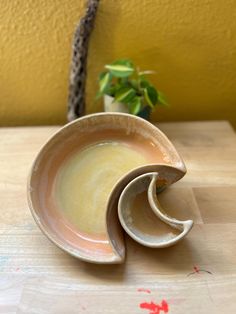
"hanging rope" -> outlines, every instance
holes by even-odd
[[[68,113],[67,115],[68,121],[71,121],[83,115],[84,115],[86,106],[85,105],[85,89],[86,85],[87,63],[87,56],[88,52],[89,40],[94,24],[97,10],[99,2],[99,0],[88,0],[87,2],[85,15],[81,19],[75,31],[73,42],[72,55],[72,61],[70,75],[69,91],[68,106]]]

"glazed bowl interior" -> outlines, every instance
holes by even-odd
[[[193,223],[192,221],[180,221],[167,215],[160,205],[157,198],[157,188],[160,174],[157,172],[146,172],[146,173],[133,179],[123,190],[120,196],[118,204],[118,213],[119,219],[125,231],[137,242],[145,246],[156,248],[168,247],[175,244],[183,238],[191,230]],[[178,175],[175,168],[169,167],[170,168],[165,170],[174,175]]]
[[[34,218],[41,229],[54,243],[69,253],[86,261],[98,263],[110,263],[121,262],[124,258],[124,248],[121,231],[114,234],[117,239],[110,239],[107,230],[107,224],[115,224],[116,228],[120,228],[116,214],[110,217],[110,222],[106,220],[106,206],[100,210],[98,217],[92,217],[93,213],[86,209],[86,203],[83,213],[86,217],[77,216],[78,221],[74,221],[66,216],[63,202],[60,201],[61,194],[64,194],[64,186],[58,186],[59,180],[65,166],[75,155],[94,145],[109,143],[120,143],[128,149],[132,149],[141,156],[139,162],[135,159],[134,163],[127,168],[127,173],[137,168],[148,164],[152,165],[159,164],[163,164],[175,166],[185,172],[184,164],[174,148],[164,134],[151,124],[144,120],[127,114],[109,113],[100,113],[86,116],[69,123],[52,136],[40,151],[32,167],[28,183],[28,198],[30,207]],[[99,230],[92,226],[89,230],[84,230],[80,221],[100,221],[104,228]],[[101,176],[100,189],[106,181],[106,174]],[[72,187],[79,190],[87,181],[86,176],[84,180],[80,185]],[[95,192],[92,188],[89,197],[93,198]],[[94,165],[99,162],[94,158]],[[75,175],[80,178],[80,171]],[[72,195],[69,189],[68,198]],[[115,185],[110,187],[111,192]],[[114,213],[118,210],[114,208]],[[121,174],[124,178],[125,173]],[[97,189],[97,193],[101,190]],[[107,195],[107,203],[109,196]]]

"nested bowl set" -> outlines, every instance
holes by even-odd
[[[74,256],[88,262],[99,263],[123,263],[125,256],[124,231],[140,244],[153,248],[163,248],[173,245],[185,237],[191,229],[193,224],[193,220],[180,221],[166,214],[158,200],[158,193],[183,177],[187,171],[183,161],[171,142],[158,128],[141,118],[127,114],[115,113],[99,113],[82,117],[64,126],[51,137],[39,152],[32,166],[28,181],[28,203],[35,221],[48,238],[65,251]]]

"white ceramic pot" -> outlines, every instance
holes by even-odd
[[[104,111],[107,112],[114,112],[129,113],[129,111],[127,107],[128,106],[123,103],[118,102],[114,102],[114,97],[107,95],[105,95],[104,98]]]

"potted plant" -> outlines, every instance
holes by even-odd
[[[148,74],[155,73],[152,71],[139,71],[130,60],[122,59],[114,62],[105,66],[106,71],[102,72],[99,77],[99,90],[96,97],[104,96],[104,111],[124,112],[140,116],[146,119],[149,119],[150,113],[155,110],[157,105],[167,105],[164,95],[154,87],[146,77]]]

